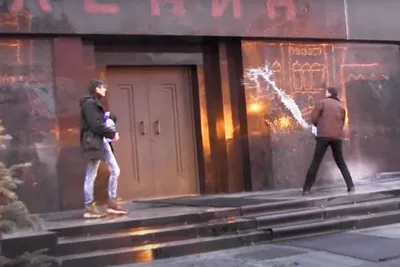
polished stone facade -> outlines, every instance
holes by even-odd
[[[300,127],[292,113],[282,105],[281,99],[262,80],[258,87],[245,76],[249,68],[268,66],[274,70],[273,81],[298,104],[299,113],[307,122],[314,103],[322,98],[326,85],[340,88],[341,98],[349,111],[346,126],[345,155],[356,180],[374,177],[377,172],[398,170],[400,159],[397,146],[399,108],[396,104],[400,82],[399,48],[397,44],[364,42],[355,44],[356,40],[396,41],[400,39],[392,25],[398,25],[397,16],[390,14],[400,6],[395,0],[381,0],[378,5],[371,0],[254,0],[251,4],[243,0],[203,0],[201,6],[197,0],[111,0],[106,2],[97,0],[63,1],[37,0],[10,0],[0,4],[0,31],[8,34],[0,36],[0,117],[8,133],[14,137],[7,151],[0,155],[7,164],[30,162],[34,166],[22,173],[23,184],[18,194],[33,212],[40,212],[82,208],[82,188],[85,163],[80,155],[79,142],[79,99],[85,94],[88,80],[94,77],[105,77],[108,66],[188,66],[192,79],[200,194],[224,193],[279,188],[295,187],[302,184],[314,147],[314,135]],[[329,154],[321,168],[319,182],[326,183],[342,179]],[[95,193],[100,198],[104,198],[108,174],[102,166]]]
[[[304,129],[296,118],[296,111],[300,111],[302,118],[310,125],[310,114],[316,102],[324,97],[326,86],[339,88],[341,100],[347,108],[347,121],[345,127],[346,136],[344,141],[345,153],[350,170],[355,180],[373,178],[379,172],[398,170],[400,158],[396,140],[400,130],[398,122],[399,107],[396,103],[398,96],[400,58],[398,45],[315,42],[311,43],[287,42],[244,42],[242,46],[244,62],[249,135],[253,189],[297,187],[302,185],[313,154],[315,139],[310,129]],[[341,176],[329,152],[321,167],[318,179],[320,183],[336,181],[340,181]],[[267,66],[273,73],[271,80],[276,83],[278,89],[274,90],[273,86],[260,76],[258,85],[247,75],[252,68]],[[285,106],[285,97],[281,97],[279,90],[295,103],[293,110]]]
[[[58,189],[57,170],[59,134],[56,112],[56,106],[53,76],[52,56],[52,41],[47,39],[9,39],[1,38],[0,43],[0,53],[1,57],[0,70],[0,117],[7,133],[13,137],[8,149],[1,152],[1,159],[9,165],[30,162],[32,167],[23,171],[20,178],[24,181],[18,191],[20,197],[33,210],[38,210],[45,206],[49,209],[58,209]]]

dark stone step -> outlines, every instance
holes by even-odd
[[[103,266],[150,261],[163,258],[174,257],[205,252],[251,245],[258,242],[278,241],[319,234],[324,234],[353,229],[357,229],[376,226],[398,222],[400,219],[400,211],[392,211],[369,215],[350,216],[345,218],[336,218],[304,221],[279,226],[264,228],[248,233],[236,234],[238,235],[231,234],[226,236],[202,238],[198,238],[186,240],[128,248],[122,248],[110,250],[102,250],[86,253],[60,257],[63,262],[63,267],[76,266]]]
[[[303,209],[298,210],[290,212],[274,214],[267,214],[259,215],[254,217],[257,221],[258,226],[262,227],[270,225],[275,225],[298,221],[326,219],[336,217],[365,214],[372,213],[377,213],[389,211],[394,211],[400,209],[400,199],[396,198],[391,198],[393,199],[388,199],[366,202],[358,204],[350,204],[324,208],[326,207],[319,207]]]
[[[337,206],[325,208],[323,210],[323,218],[328,218],[346,216],[366,214],[377,213],[399,210],[400,206],[400,198],[392,198],[390,199],[386,199],[366,202]]]
[[[297,238],[304,236],[308,236],[318,234],[322,234],[342,231],[354,229],[359,229],[384,225],[396,223],[400,222],[400,210],[395,211],[381,212],[382,213],[364,215],[352,216],[341,218],[337,218],[313,220],[306,221],[283,225],[279,225],[270,227],[260,228],[260,230],[269,231],[272,233],[272,240],[277,240]]]
[[[174,226],[179,225],[203,223],[212,220],[223,218],[228,218],[244,216],[259,216],[260,213],[273,212],[277,213],[282,212],[292,211],[296,209],[311,209],[320,206],[339,206],[348,203],[359,203],[368,201],[368,200],[393,198],[394,196],[398,196],[400,190],[385,190],[380,192],[349,195],[334,197],[326,197],[313,199],[303,198],[296,200],[288,200],[258,205],[251,205],[238,208],[229,208],[218,210],[177,215],[152,218],[138,218],[114,219],[107,221],[103,219],[96,222],[77,221],[75,224],[61,224],[59,226],[46,229],[46,230],[56,232],[58,237],[69,236],[84,236],[103,233],[113,233],[122,229],[130,229],[140,227],[146,227],[150,228]]]
[[[122,248],[110,250],[99,250],[99,251],[60,257],[63,267],[70,267],[83,266],[87,267],[96,266],[98,267],[130,263],[146,262],[158,259],[181,256],[192,254],[232,248],[246,246],[259,242],[266,241],[271,239],[270,232],[256,231],[254,232],[239,234],[232,234],[227,236],[217,237],[199,238],[151,245],[129,248]]]
[[[203,207],[240,207],[244,206],[262,204],[273,203],[278,201],[282,201],[282,199],[262,199],[254,198],[250,196],[244,196],[238,197],[227,195],[218,195],[214,196],[195,196],[172,198],[141,201],[133,201],[136,203],[149,203],[156,204],[175,205],[180,206]]]
[[[102,219],[95,221],[91,221],[87,223],[80,222],[72,225],[61,225],[57,227],[52,227],[45,230],[49,231],[56,232],[58,237],[73,236],[83,236],[102,233],[110,233],[124,229],[129,229],[141,227],[163,227],[199,223],[203,223],[218,219],[240,217],[240,210],[235,208],[229,208],[227,209],[215,210],[202,212],[159,217],[141,218],[128,218],[130,217],[106,221]]]
[[[387,180],[391,179],[395,180],[400,178],[400,172],[382,172],[377,174],[377,179],[383,179]]]
[[[301,199],[299,200],[290,200],[264,204],[250,205],[242,207],[241,208],[241,212],[242,216],[247,216],[252,214],[256,214],[270,212],[283,211],[291,209],[296,209],[310,207],[316,206],[313,200],[307,199]]]
[[[270,228],[265,228],[265,230],[271,231],[273,240],[279,240],[298,237],[311,235],[337,232],[345,230],[352,229],[353,225],[353,221],[349,221],[344,218],[340,219],[334,218],[335,219],[323,220],[325,219],[313,220],[307,220],[290,224],[286,224],[281,226],[277,225]]]
[[[46,255],[56,255],[57,245],[57,237],[55,233],[51,232],[44,231],[26,230],[27,231],[21,230],[23,231],[17,231],[11,234],[3,234],[0,241],[1,251],[1,255],[11,258],[14,258],[26,252],[32,252],[40,250],[45,250]]]
[[[129,229],[109,234],[101,234],[92,236],[78,237],[71,237],[60,239],[58,244],[57,253],[60,256],[78,253],[84,253],[97,250],[106,250],[127,247],[131,247],[152,244],[169,242],[201,237],[206,237],[219,236],[231,233],[236,233],[257,228],[256,220],[252,219],[233,219],[228,220],[220,220],[201,224],[183,225],[154,229],[143,229],[139,228],[135,229]]]
[[[329,206],[336,206],[350,204],[363,203],[378,200],[382,200],[396,198],[400,196],[400,189],[390,189],[376,192],[357,193],[340,196],[334,197],[328,197],[316,200],[316,205],[321,205],[326,207]]]
[[[371,192],[348,194],[341,195],[335,196],[317,196],[315,197],[311,196],[293,200],[278,201],[270,203],[245,206],[241,208],[241,212],[242,216],[246,216],[256,214],[260,214],[268,212],[286,212],[287,210],[302,209],[315,207],[322,206],[338,206],[347,204],[362,203],[371,201],[376,200],[380,200],[396,198],[400,196],[400,189],[388,189],[375,192]]]
[[[239,218],[238,209],[228,209],[218,213],[198,214],[191,214],[192,217],[184,217],[192,222],[188,224],[178,216],[171,218],[158,218],[159,222],[154,222],[155,226],[134,228],[138,225],[149,225],[149,221],[137,220],[129,220],[122,222],[110,222],[111,226],[100,231],[89,231],[83,227],[79,233],[88,233],[89,236],[69,236],[59,239],[58,253],[64,261],[63,266],[102,266],[147,261],[158,259],[242,246],[248,244],[242,240],[245,237],[252,242],[287,239],[305,235],[311,235],[386,224],[400,220],[400,200],[389,193],[380,192],[375,194],[371,193],[344,196],[340,201],[335,201],[333,205],[328,205],[333,198],[311,199],[301,199],[297,201],[285,201],[281,212],[277,212],[277,206],[267,208],[268,212],[261,214],[252,214]],[[367,201],[368,196],[372,198],[372,201]],[[390,190],[394,195],[398,191]],[[297,205],[300,209],[294,210]],[[268,203],[274,205],[280,203]],[[326,206],[320,203],[328,203]]]
[[[125,229],[109,233],[96,233],[92,235],[73,237],[60,238],[57,251],[59,255],[67,255],[77,253],[81,253],[99,250],[115,249],[124,247],[128,247],[182,240],[193,238],[202,237],[219,236],[224,234],[259,228],[264,228],[267,226],[276,226],[305,221],[312,222],[337,217],[375,213],[397,210],[399,209],[399,198],[388,199],[366,202],[359,204],[351,204],[329,207],[326,208],[322,206],[278,213],[268,213],[249,218],[224,219],[197,224],[183,225],[177,225],[166,227],[150,228],[152,227],[141,228]]]

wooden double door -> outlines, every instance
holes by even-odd
[[[110,109],[117,117],[116,127],[120,135],[120,141],[114,142],[115,154],[121,170],[118,192],[121,199],[150,198],[194,194],[198,194],[198,178],[194,129],[192,95],[189,69],[176,67],[144,68],[130,67],[132,68],[107,68],[108,93],[108,102]]]

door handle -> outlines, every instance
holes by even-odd
[[[140,123],[140,132],[142,136],[147,134],[145,124],[142,120]]]
[[[155,122],[155,133],[156,135],[160,135],[161,131],[160,124],[158,120],[156,121]]]

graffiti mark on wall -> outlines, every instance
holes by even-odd
[[[15,62],[19,64],[21,64],[21,47],[22,45],[21,40],[8,40],[6,41],[1,41],[0,44],[0,49],[4,49],[9,52],[8,55],[10,55],[14,56]]]
[[[32,108],[32,115],[37,116],[41,116],[51,118],[55,118],[55,104],[53,91],[52,89],[48,89],[41,87],[37,88],[31,88],[31,89],[27,91],[28,98]]]
[[[6,158],[11,162],[16,161],[25,161],[33,164],[30,172],[20,177],[25,183],[21,189],[22,195],[33,203],[30,197],[37,193],[41,194],[50,188],[49,192],[53,192],[57,181],[56,176],[56,164],[58,160],[58,144],[55,130],[58,126],[55,111],[54,90],[53,86],[51,41],[43,39],[9,39],[3,38],[0,42],[0,54],[2,60],[0,66],[0,117],[9,134],[14,137],[10,145],[10,151]],[[7,21],[9,27],[22,27],[21,20]],[[3,19],[5,14],[0,14]],[[19,14],[14,17],[18,18]]]
[[[321,44],[279,43],[273,42],[269,43],[253,42],[245,42],[243,46],[247,57],[248,64],[262,69],[264,63],[260,62],[260,58],[267,63],[271,72],[270,79],[290,97],[300,110],[303,118],[308,118],[317,101],[325,97],[325,87],[333,86],[339,89],[342,102],[347,108],[347,97],[346,84],[352,80],[364,80],[369,81],[377,96],[382,98],[381,82],[376,81],[388,80],[389,75],[384,63],[363,58],[363,62],[358,62],[360,56],[348,53],[348,46],[320,43]],[[265,119],[272,131],[281,131],[289,129],[295,129],[294,125],[300,122],[293,115],[286,112],[287,106],[282,104],[280,97],[274,90],[262,90],[250,86],[251,80],[246,74],[246,84],[249,113],[260,113],[260,109],[266,111]],[[346,119],[346,129],[348,126],[348,119]],[[267,86],[273,87],[269,83]]]
[[[296,20],[298,10],[302,10],[309,9],[310,5],[308,2],[302,3],[301,7],[296,6],[294,0],[267,0],[253,3],[250,5],[258,5],[260,9],[264,10],[269,19],[274,20],[279,20],[282,16],[286,20],[292,21]],[[184,7],[190,4],[183,0],[149,0],[150,4],[150,12],[152,16],[160,16],[172,6],[171,13],[178,17],[182,17],[186,15],[188,9]],[[110,1],[110,3],[105,3],[104,1],[92,0],[83,0],[82,8],[86,13],[93,14],[103,14],[118,15],[123,8],[125,2],[115,1]],[[239,0],[211,0],[210,7],[212,16],[217,18],[222,16],[226,13],[230,6],[232,7],[232,16],[235,18],[241,18],[243,13],[243,7],[247,1]],[[25,11],[25,7],[30,7],[35,6],[41,13],[50,13],[54,12],[51,1],[47,0],[11,0],[8,9],[13,14]]]
[[[25,10],[18,13],[12,13],[0,12],[0,26],[4,29],[6,29],[10,31],[18,31],[24,29],[31,30],[32,21],[32,17],[30,13]]]
[[[46,68],[47,63],[33,62],[32,57],[33,41],[30,40],[14,39],[0,41],[0,52],[3,57],[3,63],[0,69],[0,84],[6,85],[10,85],[10,88],[19,88],[16,94],[25,95],[28,102],[29,113],[32,118],[55,118],[55,104],[52,85],[48,75],[52,72]],[[11,92],[4,92],[5,95],[11,95]]]
[[[10,8],[10,11],[14,12],[18,12],[22,10],[24,7],[25,0],[13,0],[9,8]],[[42,12],[50,12],[52,11],[52,7],[48,0],[38,0],[36,1]],[[34,2],[33,0],[29,0],[29,2]]]
[[[266,4],[267,11],[270,18],[274,20],[278,19],[278,9],[282,9],[282,8],[286,10],[286,19],[289,20],[295,20],[296,18],[296,7],[294,3],[294,0],[268,0]]]

